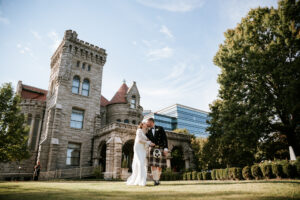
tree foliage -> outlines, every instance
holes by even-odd
[[[242,166],[252,164],[259,149],[259,142],[266,140],[275,133],[285,136],[289,146],[293,147],[296,155],[300,155],[299,146],[299,132],[297,132],[300,122],[300,26],[300,1],[290,0],[280,0],[278,4],[278,9],[272,8],[259,8],[250,10],[247,16],[241,20],[235,29],[228,30],[225,34],[225,42],[221,44],[217,53],[214,58],[214,62],[221,70],[218,80],[220,86],[219,99],[214,102],[210,106],[211,111],[208,130],[210,134],[209,141],[203,150],[209,152],[206,156],[207,162],[212,166],[218,166],[225,167],[229,165]]]
[[[29,154],[27,144],[28,127],[25,124],[25,120],[24,115],[20,113],[20,106],[19,108],[20,97],[14,94],[12,87],[10,83],[5,83],[0,88],[0,162],[19,161],[29,157]]]

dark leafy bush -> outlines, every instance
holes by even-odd
[[[284,177],[289,178],[294,178],[296,175],[296,167],[293,165],[289,163],[284,163],[282,167],[283,169],[283,171]]]
[[[257,180],[261,178],[262,178],[262,173],[260,168],[259,165],[255,164],[257,165],[253,165],[251,168],[251,173],[253,177]]]
[[[198,172],[197,175],[197,180],[203,180],[202,172]]]
[[[197,180],[197,171],[193,171],[192,174],[192,180]]]
[[[187,173],[185,171],[182,175],[182,179],[185,180],[187,180],[187,174],[186,176]]]
[[[273,174],[272,173],[272,165],[270,164],[264,164],[260,165],[262,173],[264,178],[268,179],[272,178]]]
[[[103,172],[102,167],[100,164],[99,166],[95,167],[93,171],[94,176],[99,179],[103,178],[102,170]]]
[[[274,175],[275,176],[278,178],[282,178],[283,176],[283,172],[282,165],[277,163],[272,163],[272,172]]]
[[[245,180],[248,180],[252,179],[251,168],[250,166],[245,166],[242,171],[242,175]]]

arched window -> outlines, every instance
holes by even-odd
[[[130,102],[130,108],[136,108],[136,96],[134,95],[133,94]]]
[[[117,122],[121,122],[121,119],[117,119]]]
[[[136,124],[136,121],[134,120],[133,119],[132,124]]]
[[[79,62],[78,60],[76,65],[79,69],[80,64],[80,60]]]
[[[82,95],[85,96],[89,96],[89,94],[90,84],[88,79],[84,79],[82,86]]]
[[[72,93],[79,94],[80,80],[79,76],[74,76],[72,84]]]
[[[85,69],[85,63],[82,63],[82,69]]]
[[[72,45],[69,45],[69,51],[71,54],[72,50]]]
[[[124,123],[129,123],[129,121],[130,120],[126,119],[125,118]]]
[[[87,70],[90,71],[91,69],[91,65],[88,65],[88,66]]]

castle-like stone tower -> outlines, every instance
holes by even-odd
[[[76,167],[88,166],[92,165],[92,140],[94,131],[100,128],[101,123],[100,110],[100,106],[102,79],[103,67],[105,63],[107,54],[104,49],[98,47],[78,39],[76,31],[66,30],[63,40],[51,59],[51,70],[44,121],[43,131],[40,142],[38,158],[43,166],[41,171],[48,171]]]

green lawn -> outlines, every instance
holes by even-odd
[[[144,200],[149,199],[153,200],[160,199],[182,199],[186,200],[195,199],[207,199],[211,200],[226,199],[248,199],[281,200],[300,199],[300,180],[264,181],[266,180],[256,181],[241,181],[237,182],[233,181],[176,181],[164,182],[159,186],[153,186],[153,182],[148,182],[146,187],[132,186],[126,186],[124,182],[106,181],[64,181],[26,182],[0,182],[0,199],[11,200],[46,200],[50,199],[59,200],[80,199],[84,200],[101,199],[140,199]]]

